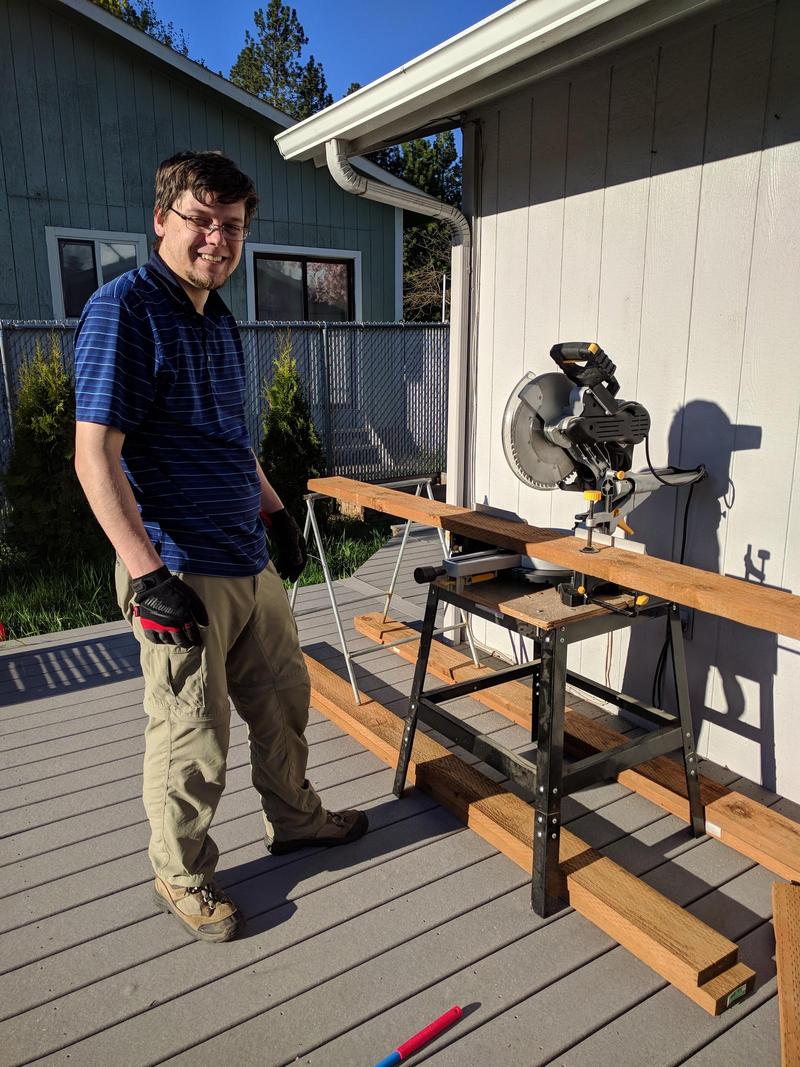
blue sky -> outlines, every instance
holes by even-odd
[[[341,0],[298,0],[293,5],[309,39],[305,55],[312,53],[323,64],[331,93],[335,100],[342,96],[351,82],[356,81],[366,84],[505,6],[502,0],[441,0],[436,6],[428,0]],[[192,58],[202,58],[210,69],[227,75],[244,41],[245,28],[253,29],[253,11],[258,7],[267,7],[267,0],[194,0],[190,5],[184,0],[155,0],[158,15],[184,31]]]

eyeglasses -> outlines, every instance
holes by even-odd
[[[219,230],[225,238],[231,241],[242,241],[249,235],[249,230],[240,224],[232,223],[215,224],[206,219],[195,216],[188,216],[171,207],[167,209],[185,221],[187,227],[193,232],[202,233],[208,236]]]

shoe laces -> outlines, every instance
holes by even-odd
[[[346,820],[342,814],[338,812],[328,812],[327,815],[328,821],[333,823],[336,827],[342,827],[346,824]]]
[[[206,884],[201,886],[187,887],[187,893],[191,895],[200,894],[203,904],[212,912],[216,909],[217,905],[225,902],[224,895],[212,885]]]

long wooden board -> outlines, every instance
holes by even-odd
[[[800,881],[800,824],[735,791],[731,791],[709,778],[700,776],[701,800],[704,806],[707,832],[727,845],[782,877]],[[680,764],[666,757],[659,757],[617,775],[617,781],[689,823],[689,810],[684,772]],[[592,753],[612,749],[625,741],[624,736],[612,729],[594,722],[571,709],[565,708],[565,748],[569,755],[579,758]],[[531,721],[531,692],[520,682],[509,682],[474,693],[472,698],[529,730]],[[418,631],[373,613],[354,618],[356,631],[380,644],[409,639],[392,649],[403,659],[415,664],[419,645]],[[447,683],[486,676],[492,669],[485,666],[475,667],[471,659],[452,647],[434,640],[429,659],[429,672]]]
[[[570,904],[711,1014],[719,1014],[746,994],[753,986],[755,973],[737,960],[738,947],[565,829],[561,829],[560,862],[564,897]],[[529,873],[532,869],[533,809],[488,779],[425,734],[416,733],[408,778]],[[349,684],[309,656],[305,657],[311,680],[313,705],[391,766],[396,764],[403,728],[402,721],[378,703],[364,696],[360,705],[354,705]]]
[[[775,938],[781,1037],[781,1067],[796,1067],[800,1062],[800,886],[775,882],[772,891]]]
[[[533,555],[554,564],[581,572],[749,626],[800,639],[800,597],[787,592],[613,547],[598,546],[599,551],[589,556],[581,552],[581,542],[573,536],[513,521],[346,478],[332,477],[308,480],[308,489],[390,515],[423,523],[527,555]]]

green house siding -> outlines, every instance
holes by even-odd
[[[26,0],[0,0],[0,69],[10,74],[0,112],[0,318],[54,318],[45,236],[45,226],[142,233],[152,240],[153,182],[157,162],[183,149],[219,149],[231,156],[256,183],[260,201],[249,239],[254,243],[352,250],[361,252],[362,318],[368,321],[392,321],[395,316],[394,209],[360,201],[341,190],[324,170],[310,164],[285,163],[272,141],[279,127],[68,8]],[[246,278],[243,264],[222,292],[236,316],[247,319]]]

